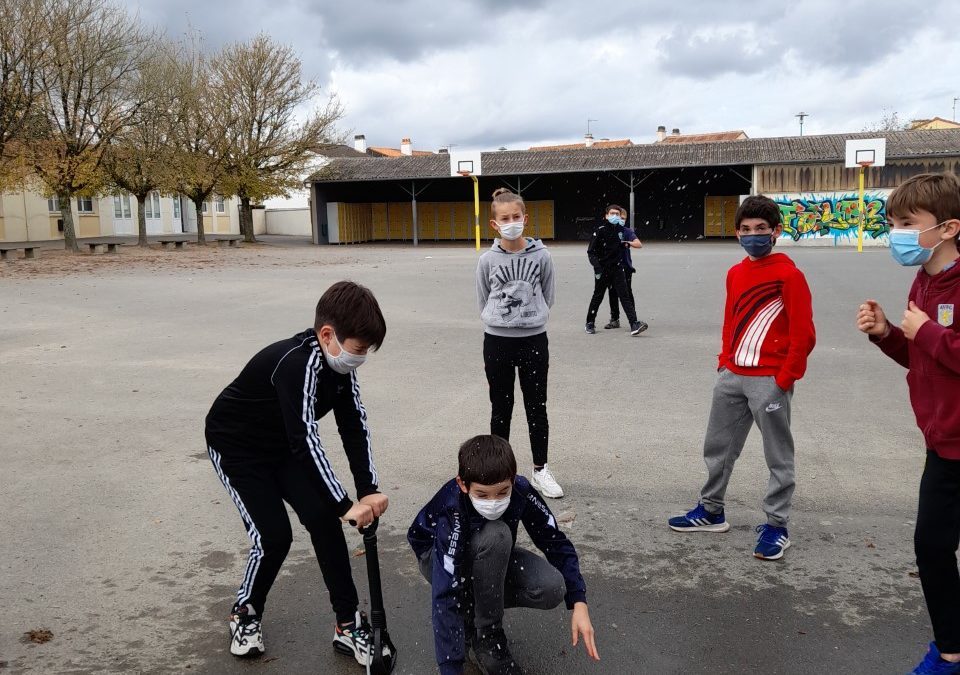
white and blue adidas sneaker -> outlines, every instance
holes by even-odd
[[[721,533],[730,530],[730,525],[725,519],[723,509],[717,514],[712,514],[706,510],[701,502],[696,507],[684,515],[669,518],[668,525],[672,530],[680,532],[710,532]]]
[[[786,528],[767,524],[763,524],[756,527],[756,531],[759,533],[758,542],[754,552],[754,556],[759,559],[768,560],[777,560],[783,557],[784,551],[790,547],[791,543],[788,537],[788,532]]]

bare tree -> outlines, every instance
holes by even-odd
[[[48,36],[44,33],[50,5],[42,0],[0,0],[0,187],[10,179],[22,178],[22,175],[12,174],[22,155],[23,144],[29,135],[31,126],[35,121],[40,98],[39,73],[43,60],[49,50]]]
[[[900,120],[898,112],[889,110],[884,107],[880,120],[871,123],[864,126],[862,131],[867,132],[899,131],[909,129],[909,124]]]
[[[300,122],[297,113],[314,103],[320,87],[312,80],[304,80],[301,60],[290,47],[277,44],[264,33],[247,43],[235,43],[222,49],[211,62],[217,85],[219,108],[230,111],[231,125],[229,129],[230,155],[224,182],[224,191],[239,196],[241,203],[240,222],[245,241],[254,242],[251,201],[287,195],[290,190],[301,186],[304,175],[324,148],[335,142],[335,124],[343,115],[342,107],[334,97],[328,98],[324,107],[312,111]]]
[[[174,128],[175,156],[178,189],[193,202],[196,214],[198,243],[206,244],[202,207],[204,202],[214,193],[224,176],[229,153],[227,131],[231,122],[229,110],[222,110],[212,101],[214,97],[209,61],[195,44],[191,49],[184,51],[178,60],[177,76],[175,89],[177,97]]]
[[[148,246],[146,226],[146,202],[151,192],[162,189],[173,190],[176,182],[172,169],[173,152],[172,148],[176,119],[176,95],[177,57],[173,45],[157,41],[145,57],[135,76],[133,99],[143,102],[136,115],[132,116],[112,140],[106,150],[103,163],[110,185],[135,196],[138,203],[138,245]]]
[[[102,0],[49,0],[50,10],[44,27],[51,51],[40,71],[39,82],[43,92],[42,129],[37,139],[28,144],[30,164],[50,192],[58,198],[64,225],[65,248],[78,252],[71,202],[77,195],[95,195],[104,185],[103,157],[105,148],[124,129],[139,110],[140,102],[135,100],[131,86],[150,39],[137,22],[122,9]]]

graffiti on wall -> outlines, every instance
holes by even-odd
[[[838,238],[856,237],[860,222],[859,200],[857,193],[829,193],[822,195],[807,194],[794,196],[788,195],[777,195],[773,197],[780,208],[784,225],[783,236],[797,240],[808,238],[831,236]],[[876,239],[886,236],[890,230],[886,218],[886,193],[867,192],[864,197],[864,235]]]

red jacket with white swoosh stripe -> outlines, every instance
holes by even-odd
[[[719,355],[719,367],[744,376],[773,376],[781,389],[787,391],[805,374],[807,359],[816,342],[811,295],[804,275],[786,254],[773,253],[755,261],[747,257],[728,271],[726,283],[726,303],[723,329],[722,350]]]

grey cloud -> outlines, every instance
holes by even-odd
[[[955,80],[944,66],[960,59],[960,40],[946,31],[960,22],[960,4],[947,0],[930,0],[920,7],[893,0],[810,0],[790,4],[757,0],[687,3],[670,0],[593,0],[585,5],[581,0],[462,0],[440,4],[429,0],[204,0],[125,0],[145,21],[165,26],[172,35],[183,35],[188,21],[203,32],[205,46],[211,48],[264,31],[300,52],[306,71],[325,85],[334,77],[347,111],[342,127],[367,135],[368,144],[396,146],[401,136],[412,135],[417,148],[434,149],[451,141],[463,147],[520,148],[542,142],[575,142],[583,136],[586,117],[598,118],[593,135],[649,141],[659,123],[688,132],[743,128],[751,135],[797,133],[795,114],[801,108],[814,115],[806,121],[810,133],[855,130],[879,116],[883,105],[906,116],[949,115]],[[610,92],[617,92],[622,105],[610,106]],[[502,95],[490,105],[493,92]]]
[[[790,49],[807,64],[828,66],[847,73],[859,71],[890,55],[911,48],[912,44],[925,29],[935,29],[939,26],[955,26],[960,19],[960,13],[955,2],[934,1],[920,4],[893,2],[881,3],[859,0],[845,3],[821,2],[804,6],[802,16],[799,8],[779,26],[779,33],[789,36]]]
[[[767,42],[760,47],[751,39],[745,39],[745,32],[742,27],[738,31],[715,34],[700,34],[684,35],[678,31],[667,36],[658,43],[660,63],[666,72],[700,79],[706,79],[729,73],[750,74],[761,72],[775,65],[779,48],[777,42]]]

